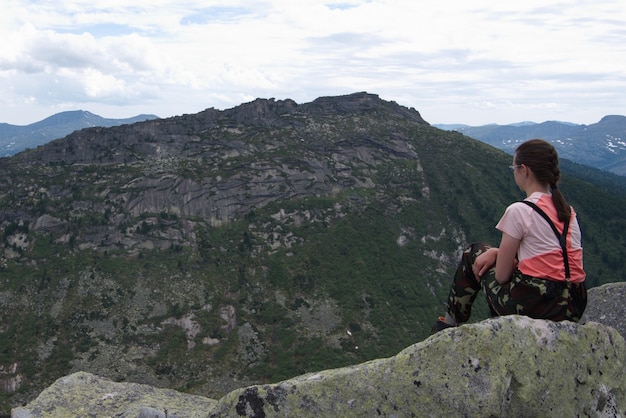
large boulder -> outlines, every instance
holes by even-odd
[[[253,386],[232,391],[217,401],[137,384],[113,383],[82,372],[60,379],[26,407],[14,409],[12,417],[17,418],[75,416],[110,417],[211,417],[242,416],[248,417],[395,416],[481,416],[506,417],[567,416],[626,416],[626,349],[624,339],[614,328],[593,322],[582,325],[569,322],[556,323],[519,316],[506,316],[443,331],[407,348],[395,356],[348,367],[307,374],[275,384]]]
[[[598,322],[614,328],[626,339],[626,282],[608,283],[607,284],[593,288],[588,291],[588,304],[580,323],[594,322]]]
[[[207,416],[207,412],[213,408],[217,401],[204,397],[191,395],[167,389],[160,389],[147,385],[131,383],[118,383],[84,372],[78,372],[59,379],[54,384],[45,390],[31,403],[27,407],[12,409],[11,418],[44,417],[57,417],[61,418],[78,417],[123,417],[160,418],[173,417],[198,418]]]
[[[480,417],[595,416],[613,417],[626,415],[626,356],[624,340],[614,329],[594,323],[581,326],[570,322],[557,323],[518,316],[508,316],[444,331],[404,350],[392,358],[377,360],[355,366],[309,374],[276,384],[250,387],[233,391],[218,401],[210,416],[236,416],[259,417],[282,416],[314,417],[325,416],[457,416]]]

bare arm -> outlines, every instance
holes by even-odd
[[[495,277],[499,284],[503,284],[509,281],[516,264],[516,257],[521,241],[503,232],[500,246],[497,253]]]
[[[491,248],[486,251],[477,257],[473,266],[473,271],[476,276],[480,278],[483,274],[495,264],[496,268],[495,276],[498,283],[502,284],[508,282],[517,262],[516,259],[520,241],[503,232],[500,248]]]

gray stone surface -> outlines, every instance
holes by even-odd
[[[618,282],[603,285],[589,290],[588,295],[588,305],[580,323],[597,322],[613,327],[626,339],[626,282]]]
[[[376,360],[356,366],[304,375],[278,384],[249,387],[231,392],[220,400],[210,416],[242,416],[252,417],[295,416],[302,417],[395,416],[480,417],[595,416],[610,417],[626,415],[626,395],[624,339],[613,329],[593,322],[583,326],[568,322],[557,323],[516,316],[508,316],[444,331],[404,350],[392,358]]]
[[[207,416],[207,412],[213,408],[216,401],[203,397],[190,395],[167,389],[158,389],[148,385],[113,382],[85,372],[78,372],[59,379],[51,386],[42,392],[37,399],[24,408],[13,408],[11,418],[56,417],[62,418],[79,417],[160,418],[194,418]]]

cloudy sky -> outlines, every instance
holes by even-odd
[[[319,97],[366,91],[408,107],[415,107],[429,123],[502,124],[524,121],[558,120],[586,124],[598,122],[604,115],[626,113],[626,0],[447,0],[431,1],[397,0],[0,0],[0,122],[25,125],[65,110],[87,110],[104,117],[121,118],[147,112],[162,117],[198,112],[208,108],[227,109],[258,98],[292,99],[301,104]]]

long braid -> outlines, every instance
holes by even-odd
[[[558,184],[560,181],[560,174],[558,154],[555,148],[549,143],[540,139],[532,139],[521,144],[516,150],[515,158],[517,164],[524,164],[532,169],[538,181],[542,183],[550,186],[553,202],[557,211],[558,219],[563,222],[571,217],[571,208],[558,188]]]
[[[560,191],[557,186],[560,181],[560,173],[558,155],[556,150],[552,146],[553,152],[553,181],[550,185],[552,194],[552,199],[554,204],[557,211],[558,217],[561,222],[565,222],[566,220],[570,219],[571,215],[571,208],[563,195]]]

